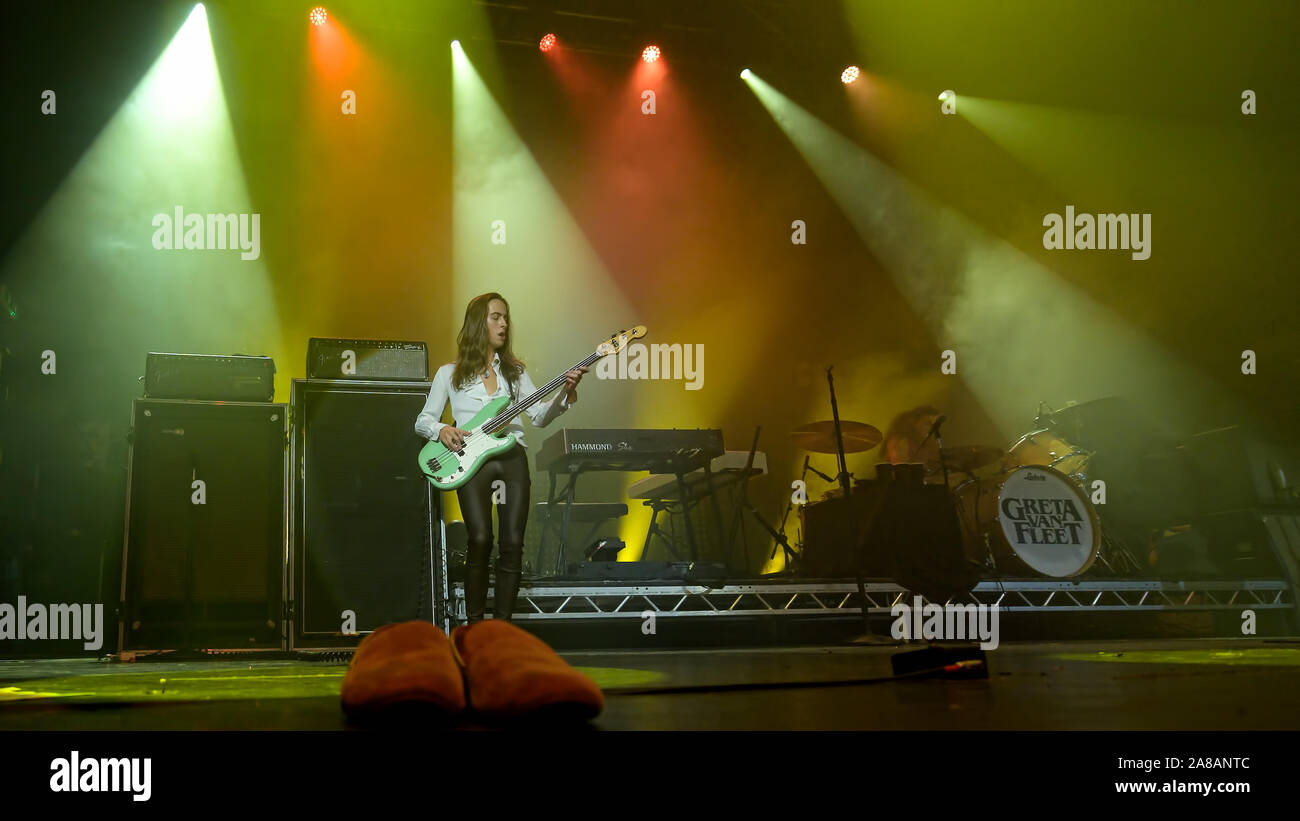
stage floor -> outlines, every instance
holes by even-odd
[[[1008,643],[989,653],[989,680],[895,680],[869,684],[835,685],[839,681],[890,676],[890,656],[906,647],[856,646],[563,653],[569,662],[587,672],[608,690],[606,712],[584,730],[753,730],[1058,729],[1205,730],[1300,729],[1300,640],[1214,640]],[[347,664],[322,661],[233,661],[103,663],[78,660],[23,660],[0,662],[0,730],[348,730],[337,696]],[[734,691],[634,694],[619,690],[754,684],[816,683],[820,685]],[[462,730],[478,726],[466,720]]]

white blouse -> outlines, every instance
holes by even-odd
[[[451,380],[455,364],[445,364],[434,375],[431,389],[425,405],[415,422],[415,431],[428,439],[435,440],[445,424],[439,421],[449,400],[456,426],[467,430],[469,421],[490,401],[509,395],[507,382],[502,373],[499,355],[494,355],[493,366],[497,379],[497,392],[489,395],[480,375],[461,390],[454,389]],[[562,385],[558,395],[549,401],[540,400],[525,411],[536,427],[544,427],[568,409],[567,392]],[[519,375],[515,400],[522,399],[537,390],[526,370]],[[520,446],[524,445],[524,433],[522,423],[517,415],[505,429],[515,436]]]

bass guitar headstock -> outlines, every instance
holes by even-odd
[[[618,353],[634,340],[643,338],[647,332],[645,325],[639,325],[630,329],[617,331],[609,339],[599,344],[596,348],[596,352],[603,356]]]

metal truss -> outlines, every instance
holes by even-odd
[[[838,582],[819,583],[765,583],[731,584],[714,588],[676,583],[625,585],[534,584],[519,590],[515,620],[615,618],[640,618],[647,610],[659,617],[789,616],[860,614],[857,584]],[[1005,612],[1015,613],[1127,611],[1132,612],[1293,609],[1289,586],[1281,580],[1202,581],[1113,580],[1079,581],[1004,580],[980,582],[971,593],[950,601],[954,603],[996,605]],[[887,614],[896,603],[913,604],[913,593],[894,583],[869,582],[864,585],[869,612]],[[463,588],[455,588],[456,610],[464,618]]]

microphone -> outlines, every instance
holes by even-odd
[[[947,419],[946,415],[940,415],[935,421],[931,427],[930,432],[931,436],[937,435],[941,425],[945,423]]]
[[[940,427],[947,419],[946,415],[940,415],[931,426],[929,431],[919,444],[915,448],[913,452],[913,457],[928,443],[930,439],[937,436]]]

